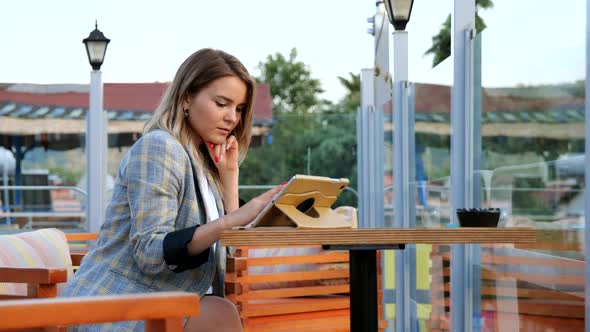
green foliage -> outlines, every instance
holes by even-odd
[[[434,56],[433,60],[432,67],[434,67],[443,61],[450,56],[451,52],[451,14],[449,14],[445,21],[442,25],[441,29],[438,34],[432,37],[432,46],[423,54],[426,55],[431,54]]]
[[[273,144],[250,148],[248,157],[240,169],[241,185],[266,184],[278,184],[287,180],[295,174],[309,174],[321,176],[349,178],[351,188],[357,188],[356,145],[356,114],[326,112],[324,113],[299,115],[293,114],[280,114],[275,117],[276,124],[273,130]],[[346,205],[357,206],[356,196],[344,193],[339,199],[337,205]],[[240,193],[242,198],[249,199],[259,193],[253,191]]]
[[[585,97],[585,80],[578,80],[570,83],[547,84],[533,85],[519,84],[515,87],[503,88],[494,88],[495,91],[501,93],[506,96],[526,98],[548,98],[571,97]]]
[[[360,91],[361,87],[360,74],[349,73],[349,78],[338,77],[338,79],[342,85],[346,88],[347,92],[346,94],[336,109],[342,112],[356,112],[360,105]]]
[[[76,185],[83,173],[83,171],[79,169],[78,170],[66,167],[53,166],[48,168],[50,173],[56,175],[63,181],[64,185]]]
[[[423,54],[425,55],[432,54],[434,57],[432,67],[434,67],[443,61],[451,55],[451,14],[449,14],[443,23],[440,31],[436,35],[432,37],[432,46]],[[484,21],[479,15],[479,9],[489,9],[494,7],[492,0],[476,0],[476,15],[475,20],[476,30],[478,33],[482,31],[487,27]]]
[[[347,94],[335,105],[319,97],[322,92],[320,81],[312,77],[310,71],[306,65],[296,59],[297,53],[293,48],[288,58],[279,53],[267,57],[266,61],[259,64],[260,74],[256,81],[270,84],[273,97],[273,109],[274,125],[272,131],[272,143],[250,148],[247,158],[240,168],[240,185],[276,185],[287,180],[295,174],[306,174],[349,179],[351,188],[357,188],[356,146],[356,111],[360,104],[360,76],[349,73],[349,78],[339,77],[340,81],[347,90]],[[357,197],[349,192],[343,192],[336,205],[346,205],[357,206]],[[262,190],[241,191],[240,196],[247,200],[262,192]]]
[[[282,54],[278,53],[268,56],[265,62],[259,63],[258,67],[260,71],[260,75],[255,78],[257,82],[262,82],[270,84],[271,92],[273,99],[273,111],[275,114],[282,113],[307,113],[320,111],[325,106],[329,105],[329,102],[320,98],[319,94],[325,91],[321,87],[321,83],[319,79],[312,78],[310,69],[306,64],[296,59],[297,55],[297,51],[294,47],[287,58]]]

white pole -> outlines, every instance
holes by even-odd
[[[390,24],[387,18],[387,13],[385,12],[383,3],[379,2],[377,5],[377,12],[375,16],[375,88],[375,109],[379,111],[383,111],[383,105],[391,99],[391,77],[389,67],[389,28]]]
[[[590,0],[586,0],[586,70],[585,81],[585,161],[585,188],[590,188],[590,163],[587,162],[590,160]],[[590,331],[590,265],[586,263],[585,270],[585,331]],[[590,192],[586,189],[585,196],[585,257],[590,257]]]
[[[408,33],[404,31],[394,31],[393,36],[393,76],[394,80],[393,99],[393,105],[394,133],[393,137],[394,161],[394,188],[395,204],[395,227],[405,228],[410,226],[410,203],[414,197],[410,190],[410,181],[414,180],[410,178],[412,163],[410,149],[410,139],[414,134],[411,129],[410,120],[408,110],[406,89],[408,78]],[[396,251],[396,331],[411,331],[410,312],[410,258],[408,250]]]
[[[90,96],[89,110],[86,119],[87,130],[86,135],[87,177],[87,223],[89,232],[98,232],[104,220],[104,213],[105,171],[105,143],[106,139],[105,134],[105,119],[102,108],[103,102],[102,80],[100,70],[93,70],[91,73]]]
[[[473,44],[475,21],[475,0],[454,0],[452,19],[452,51],[454,64],[451,113],[451,211],[460,208],[473,208],[474,138],[473,69]],[[451,265],[451,303],[453,303],[451,310],[451,321],[452,331],[468,332],[473,330],[473,321],[474,307],[473,296],[474,290],[473,265],[473,247],[468,245],[451,245],[451,252],[452,258]],[[451,222],[457,225],[456,214],[451,212]]]

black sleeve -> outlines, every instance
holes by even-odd
[[[167,265],[174,266],[173,271],[178,273],[190,269],[196,268],[208,261],[210,247],[195,256],[189,255],[187,246],[198,226],[199,225],[171,232],[165,235],[163,242],[164,259]]]

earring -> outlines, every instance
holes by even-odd
[[[185,109],[184,112],[184,117],[187,118],[188,116],[188,109]]]

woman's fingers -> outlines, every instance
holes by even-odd
[[[271,189],[264,193],[259,196],[262,200],[266,202],[270,201],[273,197],[274,196],[280,192],[280,191],[284,186],[282,185]]]
[[[225,146],[225,150],[228,150],[233,148],[237,149],[238,147],[238,142],[235,136],[234,135],[230,135],[227,140]]]
[[[215,144],[210,142],[206,142],[208,148],[211,156],[213,160],[217,163],[225,159],[226,155],[230,149],[238,150],[238,142],[234,135],[230,135],[226,141],[221,144]]]
[[[215,145],[214,148],[214,157],[215,163],[218,163],[221,159],[221,146],[219,145]]]

